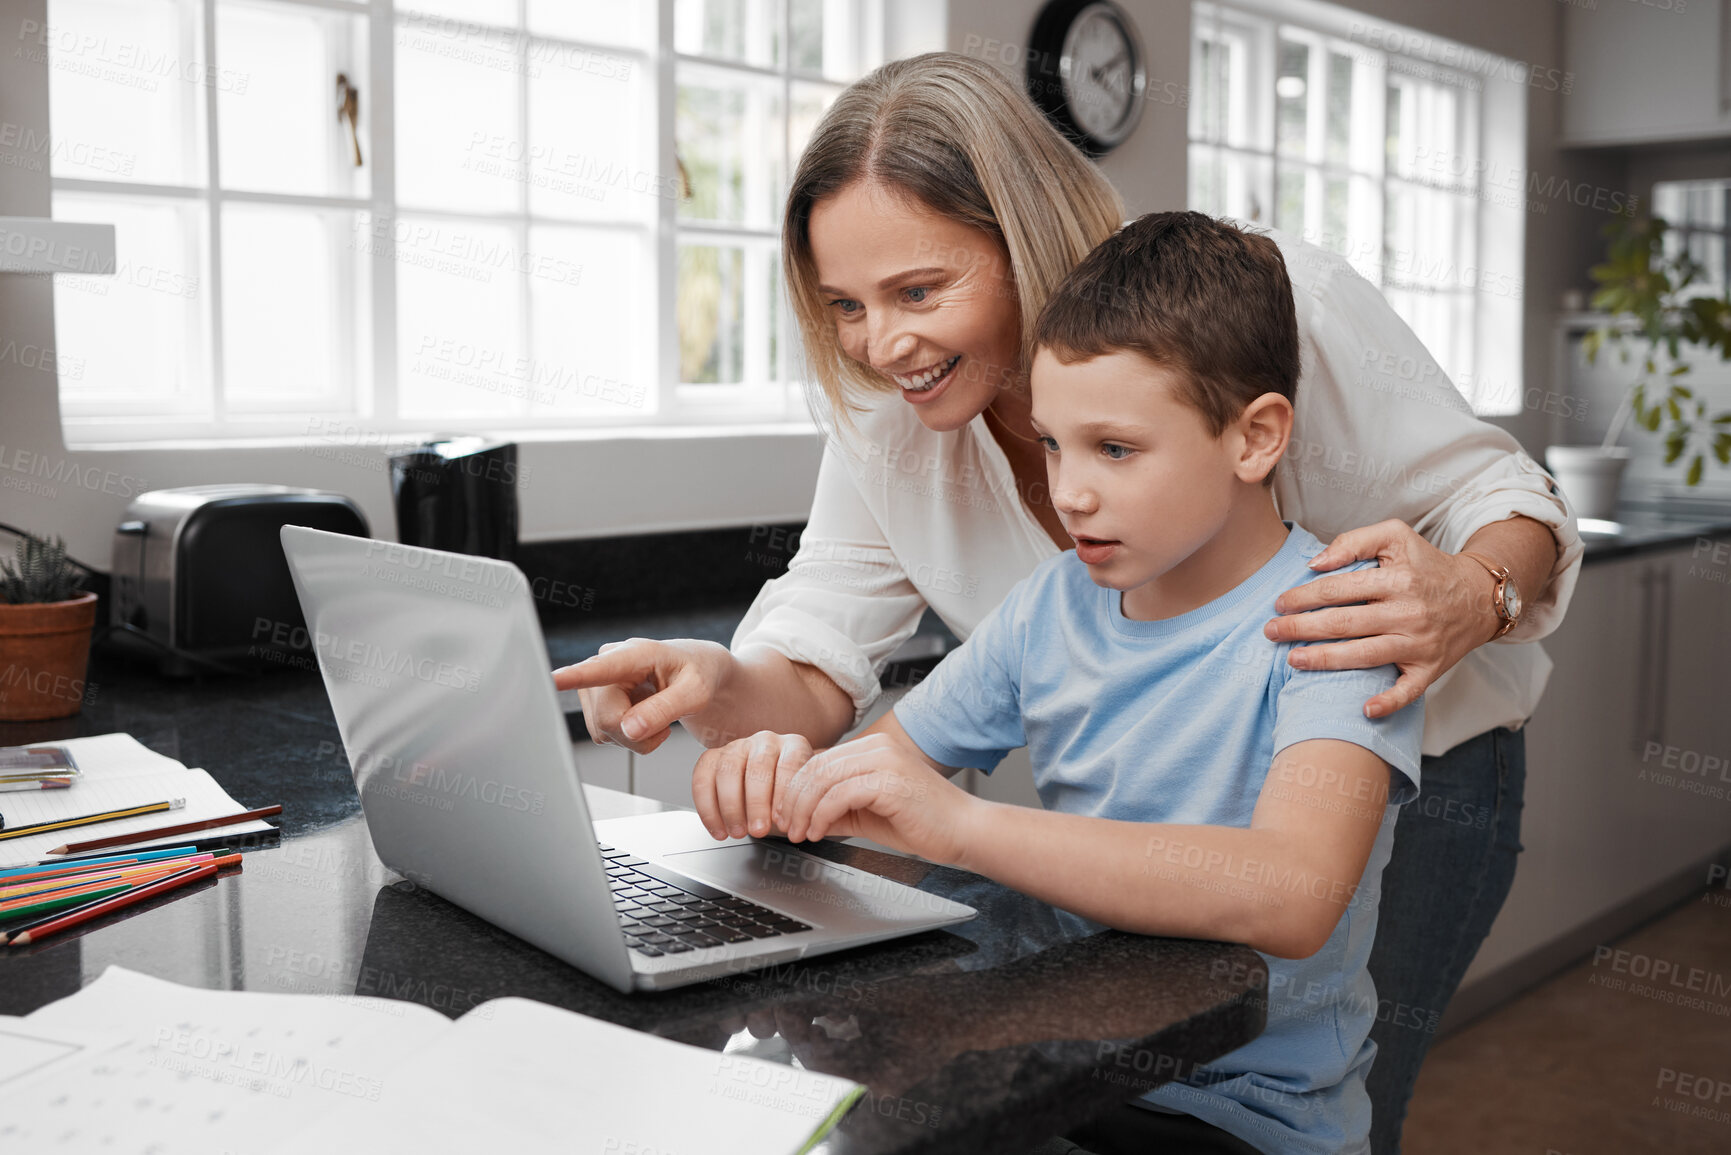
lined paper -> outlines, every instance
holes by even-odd
[[[62,845],[240,813],[248,808],[236,803],[204,769],[188,769],[175,760],[152,751],[127,734],[117,733],[55,743],[68,749],[83,772],[71,788],[47,791],[28,791],[0,794],[0,811],[7,829],[180,798],[187,802],[184,808],[52,831],[0,841],[0,868],[25,865],[48,857],[48,850]],[[268,822],[253,820],[201,832],[127,844],[114,852],[184,844],[198,838],[272,830]]]

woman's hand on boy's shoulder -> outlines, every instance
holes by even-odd
[[[907,738],[874,732],[816,754],[789,776],[778,776],[774,807],[777,823],[792,841],[858,836],[940,863],[958,863],[964,859],[970,828],[982,801],[958,787],[934,767]]]
[[[1365,715],[1376,718],[1392,715],[1413,702],[1467,654],[1489,639],[1495,616],[1483,587],[1484,571],[1470,560],[1440,551],[1403,522],[1391,520],[1341,534],[1309,564],[1320,573],[1375,558],[1380,565],[1310,579],[1282,593],[1274,605],[1279,616],[1265,624],[1264,635],[1277,642],[1293,642],[1289,663],[1299,669],[1336,670],[1396,665],[1400,676],[1391,688],[1366,700]]]

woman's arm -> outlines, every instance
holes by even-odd
[[[878,672],[891,653],[915,631],[926,603],[903,568],[837,447],[825,449],[810,518],[786,574],[766,583],[734,634],[731,651],[714,643],[685,640],[666,642],[638,639],[609,645],[596,657],[554,673],[559,689],[583,688],[584,717],[593,737],[647,753],[666,739],[673,721],[682,719],[699,740],[711,748],[764,729],[801,734],[818,746],[834,742],[870,708],[880,691]]]
[[[1471,549],[1509,566],[1526,604],[1521,623],[1503,641],[1536,641],[1559,623],[1573,589],[1582,549],[1574,517],[1551,479],[1507,432],[1476,418],[1435,360],[1377,290],[1334,255],[1276,234],[1291,275],[1306,358],[1292,443],[1275,474],[1281,512],[1332,543],[1315,565],[1324,570],[1358,559],[1379,558],[1381,569],[1307,585],[1278,603],[1283,616],[1270,623],[1269,636],[1290,641],[1360,640],[1307,648],[1322,669],[1396,662],[1403,671],[1402,683],[1376,701],[1379,714],[1406,704],[1496,631],[1489,574],[1460,551]]]

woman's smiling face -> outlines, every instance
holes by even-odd
[[[911,404],[922,423],[937,432],[962,428],[1021,378],[1021,315],[1007,252],[1001,242],[984,231],[940,215],[871,181],[858,181],[813,206],[809,222],[810,245],[823,303],[836,327],[840,348],[851,358],[879,372]]]

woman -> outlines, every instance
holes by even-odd
[[[829,745],[859,721],[879,693],[877,673],[929,606],[964,639],[1020,578],[1070,542],[1044,493],[1045,460],[1028,421],[1027,338],[1050,289],[1124,218],[1120,199],[1104,178],[991,66],[949,53],[888,64],[843,92],[819,125],[792,181],[784,222],[784,269],[810,368],[832,424],[811,516],[788,574],[765,585],[731,644],[633,639],[555,675],[560,688],[580,688],[591,737],[647,753],[681,720],[710,748],[765,730]],[[1549,662],[1528,643],[1557,625],[1582,552],[1573,521],[1547,475],[1505,434],[1477,420],[1375,288],[1330,254],[1276,235],[1293,282],[1305,359],[1292,446],[1274,485],[1281,512],[1331,542],[1318,569],[1376,556],[1382,567],[1310,583],[1284,596],[1267,633],[1278,640],[1350,639],[1293,651],[1323,669],[1399,664],[1400,683],[1366,705],[1373,717],[1394,711],[1428,690],[1422,801],[1403,810],[1388,871],[1373,971],[1382,1004],[1372,1082],[1377,1151],[1395,1151],[1407,1097],[1435,1024],[1507,892],[1518,845],[1523,723],[1542,690]],[[768,795],[778,744],[770,735],[700,760],[693,795],[712,832],[741,837],[746,794]],[[1492,603],[1500,565],[1527,600],[1508,630]]]

